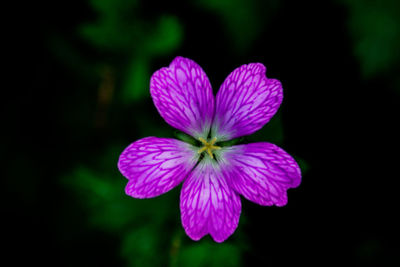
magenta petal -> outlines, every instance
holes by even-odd
[[[234,146],[221,151],[221,169],[226,173],[229,178],[228,182],[234,190],[249,200],[261,205],[272,206],[270,205],[283,206],[287,204],[287,189],[297,187],[301,181],[301,174],[299,166],[291,156],[283,150],[275,145],[262,142],[264,143],[254,143],[243,145]]]
[[[241,203],[239,195],[234,192],[228,185],[219,168],[219,166],[211,162],[211,160],[204,158],[193,171],[185,181],[182,188],[180,205],[181,209],[181,217],[183,226],[188,236],[194,240],[199,240],[205,235],[209,233],[216,242],[222,242],[228,238],[237,228],[241,211]]]
[[[129,181],[125,189],[127,195],[137,198],[149,198],[158,196],[170,190],[179,184],[189,173],[195,165],[198,159],[198,155],[191,145],[174,139],[151,137],[146,137],[135,142],[128,146],[121,154],[118,163],[118,167],[120,171]]]
[[[153,99],[154,103],[160,114],[170,125],[197,138],[201,137],[206,138],[208,134],[212,120],[214,111],[214,98],[211,86],[208,78],[205,73],[199,65],[193,61],[189,59],[181,57],[176,57],[169,66],[156,71],[151,78],[150,87],[150,92]]]
[[[217,94],[216,99],[216,108],[215,119],[212,128],[212,135],[217,137],[220,140],[227,140],[242,136],[251,134],[263,127],[272,117],[277,111],[283,99],[283,95],[281,83],[277,80],[273,79],[268,79],[265,74],[266,70],[265,66],[259,63],[252,63],[240,67],[234,70],[225,80]]]

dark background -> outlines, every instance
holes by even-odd
[[[3,106],[5,121],[2,155],[5,189],[3,193],[5,261],[9,259],[16,266],[38,262],[43,266],[265,266],[312,264],[323,266],[334,263],[361,266],[399,266],[398,182],[399,178],[398,138],[400,79],[399,75],[400,11],[398,1],[239,1],[161,1],[45,1],[21,4],[13,8],[10,22],[13,63],[9,68],[16,73],[11,86],[3,88]],[[196,243],[185,235],[180,223],[179,206],[179,188],[155,199],[139,200],[124,196],[125,181],[115,165],[122,149],[135,140],[147,136],[172,137],[173,130],[158,114],[149,96],[149,80],[154,71],[169,64],[176,55],[188,57],[199,63],[209,76],[215,92],[228,74],[236,67],[251,62],[260,62],[267,66],[267,76],[281,80],[284,90],[284,101],[276,116],[252,139],[275,143],[294,156],[302,168],[303,180],[299,188],[289,190],[289,204],[283,208],[259,206],[242,198],[242,215],[238,229],[225,243],[215,244],[209,236]]]

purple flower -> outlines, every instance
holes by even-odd
[[[147,137],[134,142],[125,149],[120,156],[118,164],[119,170],[129,181],[125,190],[128,195],[137,198],[149,198],[158,196],[170,190],[184,181],[180,197],[181,220],[187,235],[197,241],[209,233],[216,242],[224,242],[237,228],[241,211],[240,195],[251,201],[264,206],[284,206],[287,202],[287,189],[297,187],[301,180],[300,168],[293,158],[282,149],[273,144],[265,142],[227,146],[220,146],[221,142],[251,134],[263,127],[277,111],[282,101],[283,95],[281,83],[277,80],[267,78],[265,65],[258,63],[251,63],[235,69],[225,80],[215,98],[208,78],[200,66],[190,59],[177,56],[168,67],[164,67],[153,74],[150,84],[150,91],[155,105],[161,116],[172,126],[190,135],[199,141],[200,147],[179,140],[167,138]]]

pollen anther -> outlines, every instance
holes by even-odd
[[[207,152],[209,156],[213,159],[214,157],[212,151],[212,150],[216,150],[221,149],[221,147],[213,145],[216,143],[217,139],[216,137],[215,137],[208,142],[208,141],[201,137],[200,136],[199,141],[204,145],[198,151],[199,154],[205,151]]]

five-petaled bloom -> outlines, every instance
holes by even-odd
[[[216,242],[224,242],[237,228],[241,211],[240,195],[258,204],[268,206],[284,206],[287,202],[287,189],[297,187],[301,180],[300,168],[293,158],[282,149],[273,144],[264,142],[219,147],[218,143],[251,134],[263,127],[277,111],[282,101],[283,95],[281,83],[277,80],[265,77],[266,69],[263,64],[253,63],[236,68],[224,81],[215,98],[208,78],[200,66],[190,59],[177,56],[170,65],[155,72],[151,78],[150,91],[154,103],[160,114],[168,124],[190,135],[199,141],[200,147],[178,140],[167,138],[147,137],[134,142],[125,149],[120,156],[118,164],[119,170],[129,181],[126,187],[126,194],[135,198],[149,198],[158,196],[170,190],[184,181],[180,196],[181,220],[187,235],[197,241],[209,233]]]

